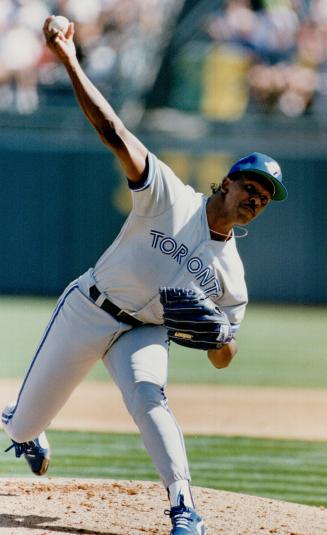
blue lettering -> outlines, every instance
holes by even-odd
[[[176,261],[180,264],[181,264],[181,259],[187,255],[188,253],[188,248],[183,244],[181,244],[175,253],[174,253],[172,258],[177,260]]]
[[[196,257],[192,257],[187,263],[187,268],[190,273],[195,274],[193,273],[197,273],[203,268],[203,264],[200,258]]]
[[[157,247],[159,237],[161,237],[162,238],[165,234],[161,232],[153,230],[151,230],[149,234],[153,236],[152,247],[155,248]]]
[[[214,280],[214,276],[212,274],[212,270],[210,266],[209,266],[204,269],[204,270],[197,274],[196,279],[201,281],[199,285],[204,286],[208,284]]]
[[[177,247],[177,245],[176,241],[171,238],[163,238],[160,244],[160,250],[165,254],[170,254],[174,253]]]
[[[215,277],[211,266],[204,267],[202,260],[198,257],[191,257],[186,264],[186,268],[188,272],[194,275],[196,280],[200,281],[200,287],[208,286],[203,290],[206,296],[216,295],[218,296],[222,294],[220,283]],[[170,255],[178,264],[182,264],[182,259],[188,255],[189,251],[188,247],[183,243],[178,246],[177,242],[172,237],[165,237],[165,233],[155,230],[151,230],[149,235],[153,236],[151,247],[156,249],[158,245],[161,252],[166,255]]]
[[[210,286],[210,287],[203,290],[205,294],[205,295],[210,296],[215,295],[220,296],[222,293],[222,291],[219,283],[217,279],[215,279],[214,282],[213,286]]]

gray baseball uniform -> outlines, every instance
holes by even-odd
[[[101,358],[121,391],[125,404],[140,430],[146,447],[166,487],[176,481],[190,478],[182,433],[168,406],[164,391],[167,379],[168,343],[166,331],[162,325],[162,312],[158,292],[160,286],[199,287],[225,310],[236,331],[244,315],[247,298],[243,267],[237,251],[234,237],[226,242],[211,241],[206,214],[207,197],[184,185],[167,166],[158,160],[153,154],[148,154],[149,172],[142,184],[130,184],[133,200],[133,208],[119,235],[98,261],[95,266],[69,285],[60,298],[25,378],[16,402],[3,411],[2,420],[8,435],[17,442],[25,442],[37,436],[46,428],[93,365]],[[130,318],[121,314],[115,318],[106,308],[107,299],[115,306],[145,325],[132,326],[124,322]]]

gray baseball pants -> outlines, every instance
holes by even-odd
[[[50,425],[52,420],[64,405],[74,390],[98,360],[102,359],[106,368],[121,391],[125,404],[141,433],[146,448],[166,488],[175,481],[190,478],[183,437],[180,428],[170,410],[164,392],[167,379],[168,357],[168,347],[166,330],[161,326],[145,326],[134,328],[119,322],[91,301],[88,296],[88,289],[92,282],[88,272],[68,286],[58,301],[54,312],[26,375],[15,403],[7,406],[2,413],[2,422],[7,433],[15,442],[26,442],[36,437]]]

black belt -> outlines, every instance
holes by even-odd
[[[143,322],[130,315],[126,312],[107,299],[106,298],[100,306],[101,310],[102,309],[114,317],[118,321],[120,321],[132,326],[138,326],[143,325]],[[89,290],[89,294],[92,299],[95,303],[101,294],[101,293],[94,284]]]

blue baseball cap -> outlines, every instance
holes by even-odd
[[[276,160],[273,159],[267,155],[258,152],[254,152],[238,160],[231,168],[228,173],[228,176],[238,172],[251,172],[251,174],[257,174],[263,176],[273,184],[274,188],[274,192],[272,198],[272,200],[278,201],[285,200],[288,195],[287,189],[282,182],[282,173],[279,165]]]

